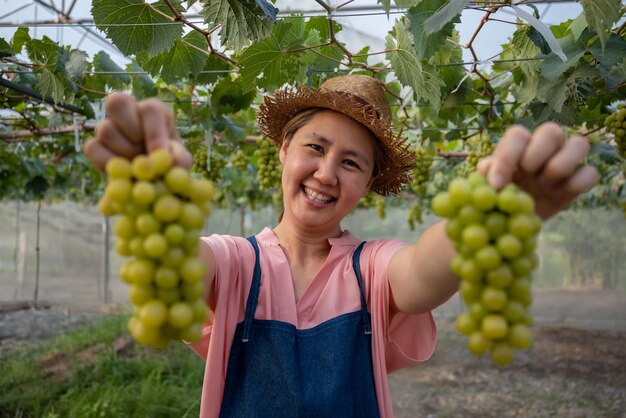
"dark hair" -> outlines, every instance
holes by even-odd
[[[322,111],[329,110],[325,108],[315,107],[313,108],[305,109],[295,115],[284,125],[281,136],[283,142],[292,140],[297,131],[313,119],[314,115]],[[374,166],[372,176],[374,179],[379,173],[384,164],[385,156],[384,149],[378,138],[368,129],[367,129],[373,145],[374,151]],[[283,207],[277,221],[280,222],[284,214],[284,207]]]

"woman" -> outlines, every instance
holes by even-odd
[[[341,221],[370,189],[384,195],[397,192],[409,179],[413,155],[391,128],[391,113],[381,83],[367,76],[351,75],[329,79],[318,89],[281,90],[263,104],[258,115],[260,129],[280,147],[284,212],[277,226],[265,229],[251,239],[214,235],[203,238],[200,253],[207,265],[207,301],[215,314],[193,349],[207,361],[200,416],[393,416],[386,374],[428,358],[434,349],[436,331],[431,312],[458,290],[458,279],[450,272],[449,263],[454,251],[441,222],[428,229],[413,245],[395,240],[376,240],[362,244],[356,237],[341,228]],[[583,137],[565,138],[563,130],[551,123],[540,126],[533,134],[518,126],[508,129],[491,157],[482,162],[479,168],[497,188],[513,180],[534,196],[538,213],[544,220],[569,204],[576,196],[594,185],[599,177],[593,166],[578,167],[590,147]],[[189,167],[192,159],[181,143],[169,111],[155,99],[137,103],[127,95],[113,94],[107,100],[108,119],[99,124],[95,137],[84,146],[88,156],[100,170],[112,155],[132,156],[161,147],[169,147],[180,165]]]

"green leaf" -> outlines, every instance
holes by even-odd
[[[613,24],[618,21],[621,15],[620,10],[620,0],[580,0],[580,4],[582,5],[586,21],[589,25],[589,27],[596,31],[601,42],[602,48],[604,48]]]
[[[607,67],[612,67],[619,64],[623,60],[626,53],[626,41],[624,38],[612,33],[602,48],[596,41],[589,49],[593,56],[602,64]]]
[[[172,13],[168,7],[162,0],[152,3],[147,3],[142,0],[93,0],[91,12],[98,29],[104,32],[119,49],[123,53],[128,56],[142,52],[146,52],[150,57],[171,48],[175,40],[181,37],[183,30],[183,24],[172,20]],[[179,12],[185,11],[177,0],[169,0]]]
[[[10,56],[14,55],[14,52],[11,45],[5,40],[2,38],[0,38],[0,58],[10,57]]]
[[[263,40],[252,45],[241,53],[240,64],[240,73],[244,91],[249,91],[259,87],[270,90],[281,86],[287,82],[303,80],[307,70],[301,63],[302,52],[288,52],[292,50],[302,48],[305,42],[304,33],[304,19],[290,19],[288,20],[279,20],[275,26],[270,36]],[[262,74],[261,78],[256,77]]]
[[[218,115],[234,113],[240,110],[248,108],[252,103],[256,95],[255,91],[245,93],[240,83],[233,81],[228,77],[226,77],[216,84],[211,96],[211,102]]]
[[[146,98],[153,97],[157,95],[157,90],[154,83],[150,77],[144,74],[138,74],[132,77],[132,82],[131,86],[132,94],[137,100],[142,100]],[[127,65],[127,71],[139,72],[143,69],[135,62],[130,63],[132,64]]]
[[[141,53],[137,55],[137,61],[139,65],[153,76],[160,76],[167,83],[174,83],[188,77],[190,74],[194,74],[200,72],[204,66],[205,62],[208,57],[204,51],[207,49],[207,44],[203,35],[196,31],[192,31],[180,40],[176,40],[170,50],[150,58],[146,53]]]
[[[469,0],[451,0],[446,3],[434,14],[424,21],[424,32],[429,35],[442,29],[443,27],[454,19],[460,16],[461,12],[469,2]]]
[[[97,78],[104,84],[109,86],[114,89],[123,89],[131,80],[129,75],[124,73],[124,70],[113,61],[107,53],[100,51],[94,57],[92,63],[95,71],[102,72],[120,73],[118,74],[103,74],[97,75]]]
[[[95,113],[90,101],[88,97],[84,96],[83,96],[80,101],[78,105],[83,111],[85,116],[89,119],[95,119]]]
[[[19,27],[16,31],[13,36],[12,40],[12,44],[13,50],[15,54],[20,54],[25,44],[31,41],[31,38],[29,34],[29,29],[24,27]]]
[[[439,48],[445,42],[448,37],[452,36],[452,32],[454,28],[454,24],[460,22],[458,16],[451,21],[445,24],[441,30],[435,33],[427,34],[424,27],[426,20],[433,15],[439,8],[443,4],[443,0],[422,0],[418,5],[409,9],[407,15],[410,21],[410,25],[416,52],[418,59],[429,59]]]
[[[539,61],[528,60],[530,61],[506,62],[494,64],[494,69],[498,71],[513,71],[518,87],[514,92],[515,97],[519,102],[524,104],[530,102],[534,99],[539,81]],[[503,60],[511,60],[533,58],[539,53],[539,49],[529,36],[533,28],[528,25],[515,31],[511,39],[510,44],[503,48],[504,52],[499,56]],[[520,68],[516,70],[516,67]]]
[[[390,11],[391,5],[391,0],[377,0],[377,4],[378,3],[382,4],[383,8],[383,9],[387,14],[388,15]]]
[[[257,41],[268,36],[272,28],[273,23],[257,6],[254,0],[212,0],[206,4],[201,13],[205,17],[204,21],[209,25],[209,31],[221,25],[220,36],[221,43],[226,46],[238,51],[245,47],[251,42]]]
[[[538,47],[542,54],[546,55],[550,53],[551,51],[550,47],[543,36],[542,36],[540,32],[536,30],[532,25],[527,33],[528,36],[537,47]]]
[[[419,102],[429,102],[433,108],[438,111],[441,105],[441,88],[444,84],[436,72],[426,63],[420,62],[411,44],[406,26],[402,20],[398,20],[395,25],[392,33],[387,35],[385,48],[389,51],[386,54],[397,77],[403,84],[412,88],[417,96]]]
[[[85,71],[88,65],[87,58],[87,53],[78,49],[74,49],[70,51],[68,59],[65,65],[66,73],[67,71],[68,76],[74,79],[79,80],[83,77]]]
[[[219,79],[227,75],[227,71],[232,70],[228,63],[214,55],[210,55],[205,62],[205,64],[200,73],[195,74],[193,78],[197,82],[201,84],[213,84]]]
[[[64,87],[64,82],[52,71],[46,68],[41,68],[38,72],[38,78],[35,87],[36,90],[45,97],[51,99],[55,102],[60,102],[64,97],[65,88]]]
[[[569,28],[570,31],[575,40],[578,40],[583,31],[588,27],[588,25],[583,12],[572,21]]]
[[[338,67],[338,61],[341,61],[345,57],[336,45],[331,44],[331,45],[320,47],[315,50],[324,56],[312,53],[315,57],[314,68],[321,71],[334,69]],[[305,31],[307,34],[311,31],[316,31],[319,35],[320,42],[324,42],[330,39],[329,22],[326,17],[321,16],[319,17],[312,17],[306,22]],[[337,22],[332,20],[333,28],[335,34],[342,30],[342,26]],[[356,57],[355,61],[361,60],[365,57]]]
[[[585,48],[573,39],[573,36],[569,35],[569,36],[559,39],[559,43],[562,47],[563,51],[567,58],[567,61],[562,61],[560,57],[553,53],[547,57],[545,61],[540,66],[541,72],[543,76],[549,79],[554,79],[558,77],[573,66],[575,66],[585,53]]]

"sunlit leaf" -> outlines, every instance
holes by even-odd
[[[600,40],[603,49],[605,47],[608,36],[613,24],[618,21],[621,15],[620,11],[621,5],[621,0],[580,0],[580,4],[582,5],[586,21],[592,29],[596,31]]]

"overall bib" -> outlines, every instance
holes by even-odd
[[[371,320],[367,309],[359,264],[360,256],[364,243],[360,244],[353,255],[352,262],[359,288],[361,304],[361,310],[338,316],[310,329],[299,330],[292,324],[279,321],[254,319],[258,299],[261,275],[258,246],[255,237],[248,238],[254,249],[256,257],[252,282],[246,305],[245,319],[237,325],[229,357],[220,417],[307,417],[316,418],[379,417],[372,366],[371,341]]]

